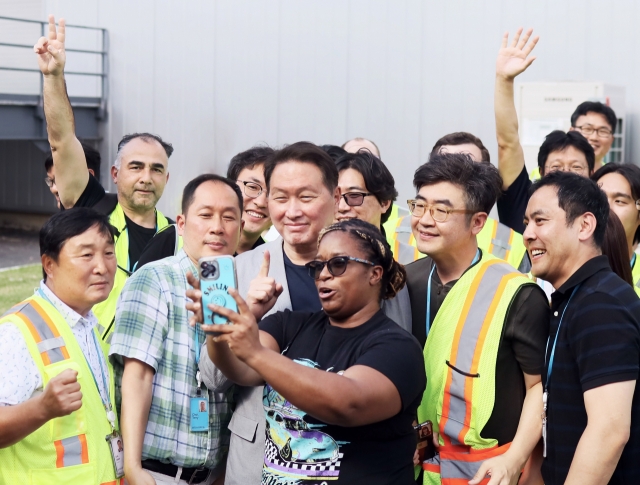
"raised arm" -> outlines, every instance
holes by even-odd
[[[522,27],[516,33],[510,45],[508,41],[508,32],[504,34],[496,63],[495,104],[496,132],[498,147],[498,168],[503,180],[503,190],[507,189],[516,179],[525,165],[524,155],[518,133],[518,123],[514,100],[514,78],[526,70],[536,58],[529,55],[540,38],[536,36],[529,42],[533,30],[529,29],[522,37]]]
[[[89,176],[83,148],[75,135],[74,117],[70,102],[67,94],[64,76],[64,68],[66,60],[65,45],[65,19],[60,19],[57,32],[53,15],[49,15],[49,37],[41,37],[34,47],[37,56],[39,67],[44,77],[43,89],[44,103],[44,111],[47,123],[48,137],[52,152],[55,171],[55,180],[61,202],[64,208],[72,208],[82,194],[89,180]]]

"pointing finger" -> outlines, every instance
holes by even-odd
[[[269,251],[265,251],[264,254],[263,260],[258,276],[261,277],[267,277],[269,272],[270,262],[270,255]]]

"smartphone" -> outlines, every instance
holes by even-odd
[[[203,323],[208,325],[215,324],[229,324],[228,319],[213,312],[208,308],[209,303],[230,309],[236,312],[238,311],[236,302],[228,292],[229,288],[237,289],[237,281],[235,263],[235,259],[231,256],[210,256],[198,259],[199,270],[200,286],[202,294],[202,304],[204,321]]]
[[[421,463],[425,460],[435,457],[435,447],[433,440],[432,422],[428,420],[414,427],[417,433],[418,442],[417,447],[419,458]]]

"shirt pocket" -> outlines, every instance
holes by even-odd
[[[92,462],[80,465],[51,469],[37,469],[29,471],[29,485],[41,485],[64,484],[89,484],[96,483],[95,473],[96,474],[95,466]]]
[[[242,415],[235,411],[228,426],[228,427],[231,432],[237,436],[249,442],[254,442],[258,426],[258,422]]]

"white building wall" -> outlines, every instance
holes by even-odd
[[[381,147],[382,157],[395,175],[401,202],[413,195],[412,173],[425,160],[436,138],[453,131],[469,131],[482,138],[496,161],[496,149],[493,110],[494,63],[503,31],[532,26],[542,38],[535,52],[538,58],[521,81],[600,81],[627,87],[628,162],[639,160],[640,110],[640,37],[634,34],[640,17],[640,2],[629,0],[540,0],[536,2],[487,0],[480,2],[465,0],[325,0],[321,1],[267,0],[126,0],[42,0],[42,19],[49,11],[71,23],[109,28],[111,43],[110,117],[105,127],[104,158],[113,161],[117,141],[125,132],[154,131],[173,143],[176,150],[170,162],[171,179],[159,207],[175,215],[184,183],[204,170],[224,173],[230,156],[261,141],[275,146],[300,140],[338,144],[355,135],[371,138]],[[0,16],[8,3],[14,16],[19,2],[0,0]],[[34,1],[26,4],[32,16]]]

